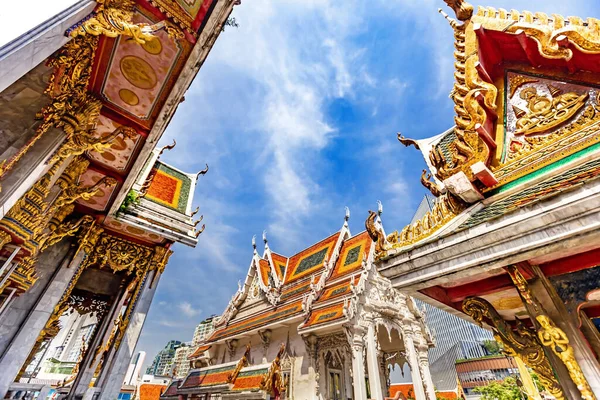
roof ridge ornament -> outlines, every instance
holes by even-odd
[[[199,171],[196,175],[196,183],[197,185],[197,181],[200,175],[205,175],[209,170],[209,166],[207,163],[205,169]]]
[[[470,19],[473,15],[474,8],[471,4],[463,0],[444,0],[445,3],[454,11],[456,16],[458,20],[462,21],[466,21]]]
[[[414,146],[417,150],[421,150],[419,146],[418,141],[410,138],[406,138],[401,132],[397,132],[397,138],[400,143],[407,147]],[[440,9],[438,10],[442,13],[444,12]]]

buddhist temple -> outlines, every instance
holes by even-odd
[[[157,286],[176,242],[195,247],[204,228],[193,200],[197,183],[208,170],[185,172],[163,162],[160,155],[176,146],[156,147],[184,95],[226,23],[236,0],[83,0],[73,1],[61,12],[47,16],[42,23],[0,47],[0,275],[0,397],[5,398],[45,398],[52,389],[60,398],[116,400]]]
[[[431,138],[409,139],[399,134],[399,141],[423,154],[425,168],[420,181],[437,199],[420,219],[389,234],[370,217],[366,225],[375,242],[374,266],[395,288],[414,297],[492,329],[505,353],[523,362],[537,374],[548,392],[558,399],[600,399],[600,179],[599,119],[600,115],[600,20],[485,7],[475,8],[462,0],[446,0],[457,19],[445,15],[455,44],[454,86],[450,94],[456,113],[452,128]]]
[[[383,399],[389,392],[389,367],[409,364],[415,392],[419,399],[436,400],[436,395],[429,371],[427,351],[434,344],[424,321],[424,317],[411,298],[392,288],[390,281],[382,277],[374,267],[375,246],[367,232],[351,235],[347,222],[349,211],[343,226],[338,232],[292,256],[286,256],[272,250],[263,234],[265,249],[260,255],[253,241],[254,250],[247,275],[221,316],[217,317],[214,332],[204,340],[190,357],[191,369],[183,380],[172,383],[163,395],[162,399],[199,399],[203,398],[264,399],[322,398],[327,399]]]

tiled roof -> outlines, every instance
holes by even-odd
[[[297,254],[290,258],[285,277],[285,283],[288,284],[318,271],[323,268],[323,261],[329,259],[340,233],[336,231],[336,233]]]
[[[231,375],[235,370],[237,366],[237,362],[226,365],[220,365],[204,368],[197,370],[191,371],[179,388],[181,389],[194,388],[198,388],[202,387],[220,385],[229,383],[229,379]]]
[[[263,285],[268,287],[270,281],[269,277],[271,273],[270,265],[269,265],[268,261],[264,260],[265,259],[260,259],[258,268],[261,281],[262,281]]]
[[[173,380],[167,389],[160,397],[166,397],[177,396],[177,389],[179,385],[181,382],[181,380]]]
[[[235,381],[232,391],[242,391],[261,390],[261,386],[264,381],[266,376],[269,371],[269,364],[264,368],[256,369],[251,367],[242,369]]]
[[[218,340],[228,336],[258,328],[267,324],[294,316],[302,312],[301,300],[276,308],[271,308],[256,316],[237,322],[218,330],[216,330],[208,340],[210,342]]]
[[[288,258],[273,252],[271,252],[272,259],[274,264],[274,268],[277,274],[280,281],[282,281],[285,275],[286,265],[287,267]]]
[[[310,290],[310,282],[305,281],[298,284],[292,285],[286,285],[283,289],[280,296],[280,301],[284,302],[291,298],[299,296],[306,293]]]
[[[325,287],[322,293],[315,304],[316,305],[325,301],[329,300],[345,295],[351,294],[350,287],[350,282],[353,281],[353,284],[356,285],[360,279],[360,276],[355,276],[357,277],[347,279],[341,282],[331,286]]]
[[[600,159],[596,159],[571,169],[542,182],[530,186],[514,194],[493,203],[478,211],[472,215],[462,224],[456,230],[467,229],[485,222],[499,217],[525,206],[533,203],[556,195],[566,190],[571,189],[588,180],[594,179],[600,177]]]
[[[369,252],[372,241],[367,232],[366,231],[349,239],[344,242],[334,269],[332,275],[329,279],[334,279],[354,272],[360,269],[362,265],[363,256]]]
[[[212,346],[210,345],[207,345],[203,346],[199,346],[189,357],[188,355],[188,359],[194,359],[199,357]]]
[[[302,329],[303,329],[321,324],[330,322],[344,318],[343,310],[344,304],[342,301],[331,306],[311,311],[311,312],[306,322],[303,324]]]
[[[144,383],[140,385],[139,392],[139,396],[140,400],[158,400],[161,396],[162,391],[168,386],[164,385],[160,385],[154,384]]]

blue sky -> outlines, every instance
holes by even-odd
[[[252,255],[251,238],[266,229],[271,249],[288,256],[339,230],[343,222],[345,205],[351,209],[350,227],[353,234],[363,230],[368,209],[375,209],[377,199],[384,203],[383,221],[388,232],[402,228],[409,220],[425,192],[418,181],[425,164],[417,150],[404,148],[395,138],[398,131],[412,138],[432,137],[452,126],[454,107],[448,98],[453,82],[453,38],[450,26],[436,10],[440,7],[452,14],[441,0],[341,0],[244,0],[232,13],[240,25],[222,33],[163,137],[161,145],[177,139],[177,147],[161,159],[188,172],[196,172],[209,163],[211,171],[200,179],[194,197],[207,226],[195,250],[178,244],[158,288],[137,348],[147,352],[147,363],[170,339],[190,341],[196,324],[210,314],[220,314],[246,274]],[[590,0],[488,0],[482,5],[569,15],[600,17],[600,4]]]

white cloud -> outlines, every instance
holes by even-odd
[[[190,303],[186,301],[179,303],[178,306],[177,306],[181,312],[185,315],[189,317],[193,317],[201,313],[203,311],[202,310],[194,308],[191,303]]]

